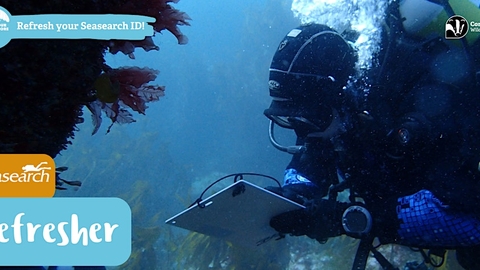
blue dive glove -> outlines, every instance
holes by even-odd
[[[285,170],[284,181],[283,187],[266,187],[266,189],[279,195],[289,199],[303,205],[308,201],[318,197],[320,198],[327,194],[323,194],[319,187],[302,175],[292,168]]]

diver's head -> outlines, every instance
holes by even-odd
[[[282,127],[294,129],[298,133],[320,134],[328,129],[338,116],[338,112],[344,98],[344,88],[350,77],[354,74],[357,57],[354,50],[346,40],[334,30],[324,25],[314,24],[307,24],[291,30],[281,42],[273,58],[270,68],[269,87],[270,95],[273,99],[270,107],[263,112],[272,122]]]

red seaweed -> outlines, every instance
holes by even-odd
[[[94,121],[94,134],[101,125],[101,114],[105,113],[114,123],[130,123],[135,121],[129,109],[145,115],[146,103],[154,101],[164,95],[164,86],[148,85],[156,78],[157,72],[150,69],[130,68],[112,69],[105,64],[104,55],[106,51],[113,53],[121,52],[134,59],[134,48],[141,48],[146,51],[160,50],[151,37],[147,37],[143,40],[112,40],[108,41],[96,40],[13,40],[0,50],[0,107],[0,117],[2,124],[0,131],[0,152],[33,153],[45,153],[53,157],[70,145],[78,123],[83,122],[82,110],[85,105],[91,110]],[[170,5],[178,0],[87,0],[83,1],[63,0],[40,1],[34,0],[3,0],[1,5],[14,15],[53,14],[129,14],[156,17],[156,22],[152,24],[156,33],[166,30],[175,35],[179,44],[185,44],[187,40],[177,26],[189,25],[190,17],[185,13],[177,10]],[[98,85],[110,95],[101,95],[94,86],[101,75],[108,74],[108,80],[103,79]]]
[[[112,122],[107,131],[107,134],[114,123],[122,124],[135,122],[131,113],[126,109],[127,107],[141,114],[145,114],[147,107],[146,103],[156,101],[163,96],[165,90],[164,86],[156,86],[148,85],[148,83],[156,79],[158,71],[147,67],[143,68],[133,67],[123,67],[115,69],[110,69],[99,77],[104,79],[106,75],[110,83],[101,85],[97,91],[106,91],[117,92],[117,99],[113,102],[108,102],[97,99],[89,103],[87,107],[92,113],[94,128],[92,135],[97,132],[102,122],[101,111],[103,111]]]
[[[188,38],[181,32],[178,26],[187,25],[191,25],[188,21],[192,19],[184,12],[179,11],[168,4],[170,2],[176,3],[179,1],[163,0],[149,1],[146,0],[142,1],[128,1],[123,4],[116,5],[113,12],[120,14],[135,14],[131,12],[137,10],[145,5],[145,2],[148,2],[148,7],[143,11],[142,15],[152,16],[157,20],[153,23],[154,31],[158,33],[164,30],[167,30],[173,34],[177,39],[179,44],[185,44],[188,42]],[[115,53],[120,51],[128,55],[132,58],[134,58],[132,48],[141,47],[147,51],[152,50],[158,50],[158,46],[156,46],[151,38],[142,41],[110,42],[109,47],[110,52]]]

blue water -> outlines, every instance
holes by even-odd
[[[153,38],[160,47],[160,51],[151,51],[147,53],[140,49],[135,50],[136,59],[132,60],[123,54],[107,55],[107,63],[113,67],[126,66],[147,66],[161,71],[155,83],[166,86],[166,96],[155,103],[150,103],[145,116],[133,113],[137,122],[123,126],[114,125],[111,134],[105,135],[106,127],[110,124],[109,119],[105,119],[98,134],[90,136],[92,129],[89,112],[85,111],[85,123],[81,125],[73,145],[63,155],[67,155],[86,145],[96,146],[96,154],[109,153],[117,145],[126,142],[116,142],[113,134],[119,132],[130,136],[130,141],[141,139],[147,132],[156,132],[155,140],[159,143],[167,143],[169,152],[174,162],[187,164],[196,175],[207,174],[213,171],[233,172],[238,171],[258,171],[268,173],[275,173],[277,177],[281,176],[282,169],[289,156],[273,149],[268,141],[268,121],[262,111],[268,107],[270,100],[267,85],[270,60],[278,43],[287,31],[298,24],[291,13],[288,1],[284,6],[272,3],[278,1],[242,1],[233,5],[223,1],[192,1],[184,0],[173,6],[191,16],[191,26],[181,26],[181,31],[190,38],[188,45],[178,45],[175,37],[167,30]],[[142,168],[146,170],[158,170],[158,168]]]
[[[206,186],[223,175],[239,172],[253,172],[267,174],[282,180],[283,171],[291,156],[275,149],[268,140],[268,121],[263,112],[271,102],[267,86],[270,61],[280,41],[293,28],[302,22],[324,23],[341,32],[347,26],[362,33],[356,44],[359,56],[358,69],[368,69],[372,63],[372,56],[379,51],[380,25],[384,17],[384,10],[389,0],[366,0],[362,1],[260,0],[227,1],[223,0],[181,0],[175,7],[191,16],[191,26],[180,26],[181,31],[190,39],[187,45],[179,45],[176,38],[167,31],[153,37],[160,50],[147,52],[137,48],[134,61],[124,54],[106,55],[107,62],[111,67],[132,66],[147,67],[159,70],[160,74],[154,83],[166,86],[165,97],[154,103],[149,103],[145,116],[132,112],[136,122],[122,126],[115,124],[106,135],[110,120],[105,117],[98,133],[92,136],[93,127],[88,110],[84,110],[85,123],[81,124],[72,145],[56,159],[56,165],[70,167],[61,177],[70,180],[80,180],[84,184],[77,190],[57,191],[56,196],[112,196],[124,198],[132,206],[134,228],[141,227],[151,229],[133,230],[134,238],[143,231],[143,238],[133,244],[134,252],[141,248],[141,263],[130,269],[151,269],[155,256],[162,269],[186,269],[186,265],[193,267],[187,269],[227,269],[234,264],[237,269],[350,269],[356,247],[356,241],[342,237],[330,239],[326,246],[305,238],[291,238],[277,243],[275,248],[260,252],[261,260],[257,260],[253,254],[244,255],[244,265],[232,256],[242,253],[237,250],[226,252],[226,247],[212,241],[208,250],[197,237],[185,242],[186,231],[165,225],[164,220],[184,209],[197,198]],[[397,246],[387,246],[380,250],[389,258],[422,261],[421,257],[412,257],[410,249]],[[294,134],[278,128],[278,140],[286,146],[294,143]],[[180,244],[200,246],[200,250],[193,251],[186,248],[170,248]],[[370,261],[366,269],[379,269],[378,263]],[[274,182],[260,181],[259,186],[272,185]],[[158,241],[154,234],[152,228],[159,228]],[[224,263],[225,268],[218,268],[218,263]],[[172,242],[172,234],[177,238]]]
[[[180,26],[181,31],[190,39],[187,45],[178,45],[175,37],[168,30],[156,35],[154,39],[160,50],[147,52],[136,48],[134,61],[123,54],[111,55],[107,53],[107,64],[113,67],[128,66],[150,67],[161,71],[154,84],[166,86],[166,95],[157,102],[148,104],[145,116],[132,112],[137,122],[120,126],[116,124],[106,133],[110,120],[104,116],[102,126],[97,134],[91,135],[93,128],[89,110],[84,110],[85,123],[80,124],[72,145],[56,158],[56,165],[70,167],[61,176],[66,179],[83,181],[83,186],[77,190],[57,191],[56,196],[120,196],[132,204],[142,203],[141,213],[134,214],[134,226],[164,226],[163,221],[184,208],[201,190],[218,176],[241,171],[269,174],[280,180],[290,156],[273,148],[268,139],[268,121],[263,112],[271,101],[267,87],[269,66],[276,47],[286,33],[299,24],[290,10],[291,1],[265,0],[258,1],[182,0],[172,6],[187,13],[191,18],[191,26]],[[293,134],[279,134],[284,141],[293,143]],[[151,221],[156,212],[161,214],[157,221]],[[139,192],[143,195],[138,200],[133,196]],[[146,189],[139,188],[139,181],[146,185]]]

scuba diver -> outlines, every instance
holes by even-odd
[[[475,261],[480,254],[480,129],[480,95],[477,78],[479,47],[475,39],[445,39],[445,23],[459,4],[465,9],[478,8],[469,1],[454,4],[440,1],[417,1],[412,5],[403,6],[394,0],[387,10],[380,52],[376,56],[378,64],[368,70],[360,71],[356,68],[357,56],[353,43],[358,35],[349,31],[339,33],[326,25],[314,24],[302,25],[290,31],[281,42],[271,61],[269,80],[271,106],[263,112],[270,120],[269,134],[272,144],[280,150],[294,155],[285,171],[283,188],[267,188],[307,207],[272,217],[270,225],[282,235],[306,235],[323,243],[331,237],[346,235],[361,239],[352,269],[364,269],[370,251],[384,269],[396,269],[371,245],[376,237],[382,245],[391,243],[429,250],[441,258],[447,249],[456,249],[457,261],[466,269],[480,269],[480,262]],[[284,146],[274,139],[274,125],[293,130],[297,137],[295,146]],[[425,26],[432,20],[432,12],[425,12],[420,2],[427,8],[445,16],[439,32]],[[349,189],[349,201],[339,201],[337,193]]]

